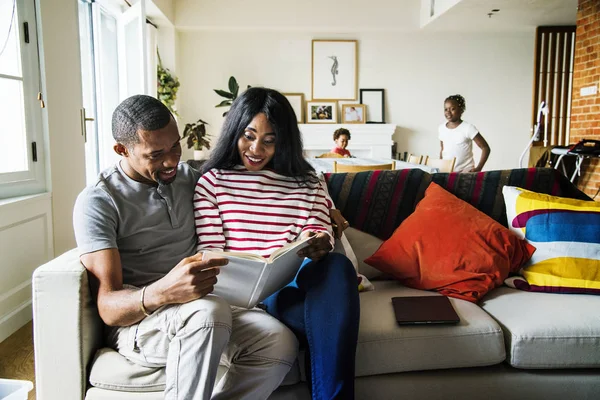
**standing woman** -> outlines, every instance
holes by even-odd
[[[312,399],[354,399],[354,369],[359,320],[359,303],[356,273],[350,261],[342,254],[330,253],[334,242],[328,210],[333,206],[312,168],[303,157],[301,136],[294,111],[286,98],[277,91],[264,88],[250,88],[235,101],[226,118],[219,141],[203,169],[204,174],[198,181],[194,201],[198,251],[247,251],[267,257],[280,247],[305,236],[312,236],[308,246],[297,253],[302,257],[307,257],[293,281],[265,301],[266,311],[286,324],[307,347],[310,370]]]
[[[456,158],[454,172],[481,172],[491,152],[489,145],[485,139],[474,125],[462,120],[462,116],[466,109],[466,103],[463,96],[458,94],[447,97],[444,102],[444,114],[447,121],[439,126],[438,130],[440,142],[440,159],[447,159]],[[479,162],[475,165],[472,148],[473,148],[473,141],[481,150],[481,156]]]

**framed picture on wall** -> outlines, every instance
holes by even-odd
[[[290,103],[296,115],[297,121],[299,123],[304,123],[304,93],[281,93],[286,97]]]
[[[367,106],[366,115],[366,123],[385,123],[385,110],[384,93],[384,89],[360,89],[360,103]]]
[[[330,99],[341,100],[356,100],[357,96],[358,68],[358,45],[356,40],[312,40],[312,69],[311,73],[312,81],[312,100],[319,100]]]
[[[307,123],[337,123],[337,102],[333,100],[327,101],[307,101],[306,104],[307,115],[306,120]]]
[[[364,124],[366,120],[366,106],[362,104],[345,104],[340,107],[342,108],[341,115],[341,119],[342,123],[346,123],[351,124],[353,123],[358,124]]]

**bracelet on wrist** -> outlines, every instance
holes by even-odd
[[[141,289],[140,302],[140,308],[143,313],[143,314],[148,317],[153,313],[148,313],[147,309],[145,308],[144,301],[144,297],[147,286],[145,286]]]

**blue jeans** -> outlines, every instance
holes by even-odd
[[[360,311],[356,272],[348,259],[342,254],[330,253],[317,263],[307,259],[302,265],[293,282],[263,301],[268,313],[283,322],[297,335],[301,342],[307,343],[310,362],[311,390],[313,399],[354,399],[355,352],[357,343]]]

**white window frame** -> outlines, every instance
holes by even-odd
[[[38,48],[37,25],[35,7],[35,0],[16,0],[16,11],[12,29],[18,30],[22,69],[22,78],[15,76],[0,74],[0,78],[18,80],[23,82],[23,92],[25,119],[26,140],[28,167],[27,171],[0,173],[0,198],[6,198],[27,195],[46,191],[45,146],[41,104],[37,97],[40,90],[40,66],[38,54]],[[29,43],[25,43],[24,32],[24,22],[28,22]],[[37,161],[33,162],[32,145],[34,141],[36,145]]]

